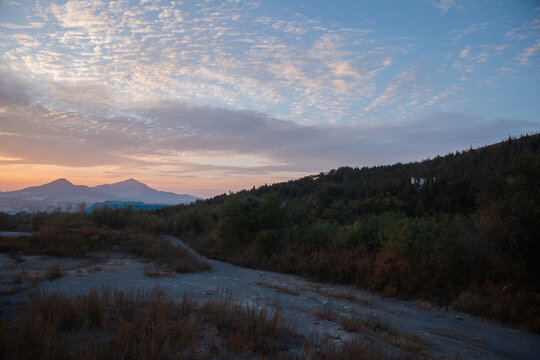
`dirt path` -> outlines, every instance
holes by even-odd
[[[140,289],[158,285],[176,299],[180,299],[184,293],[192,293],[195,300],[205,301],[213,296],[223,296],[226,288],[235,293],[240,301],[261,307],[282,310],[286,318],[295,322],[297,331],[308,336],[313,335],[321,337],[327,334],[337,342],[344,340],[353,335],[343,329],[342,318],[354,315],[361,319],[368,330],[365,336],[381,341],[390,351],[400,352],[405,351],[427,355],[431,358],[460,356],[469,359],[540,359],[540,336],[506,328],[451,311],[446,312],[417,305],[410,302],[389,299],[347,286],[338,286],[311,282],[297,276],[247,269],[208,259],[212,267],[211,272],[183,274],[167,278],[150,278],[143,275],[148,263],[122,256],[113,256],[107,259],[96,257],[90,261],[31,256],[24,256],[25,262],[17,263],[7,255],[0,255],[0,301],[6,300],[15,305],[23,298],[25,291],[14,291],[10,293],[10,289],[27,289],[29,284],[13,284],[13,276],[24,268],[27,273],[42,272],[54,263],[60,263],[66,273],[62,278],[38,282],[36,287],[49,291],[86,292],[92,288],[108,286],[124,289]],[[167,237],[175,244],[182,245],[177,238]]]

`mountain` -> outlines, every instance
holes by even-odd
[[[87,198],[96,198],[107,197],[108,193],[102,193],[87,186],[83,185],[75,185],[63,178],[51,182],[40,186],[29,187],[21,190],[10,192],[13,194],[28,197],[41,198],[51,200],[60,200],[65,199],[66,195],[74,199],[71,200],[83,200]]]
[[[146,203],[154,203],[171,205],[191,203],[197,200],[198,198],[194,196],[186,194],[178,194],[170,192],[160,191],[153,189],[142,183],[132,178],[130,179],[112,184],[106,184],[93,187],[95,190],[116,196],[118,198],[128,201],[140,201]]]
[[[0,211],[7,212],[22,212],[52,211],[59,208],[68,211],[76,211],[98,202],[109,201],[134,201],[153,204],[172,205],[190,203],[196,201],[197,197],[191,195],[160,191],[151,188],[144,184],[133,179],[129,179],[121,182],[90,187],[83,185],[75,185],[62,178],[46,184],[9,192],[0,192]]]

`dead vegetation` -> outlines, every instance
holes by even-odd
[[[53,264],[48,268],[46,272],[46,277],[50,280],[48,281],[52,281],[63,276],[63,272],[61,269],[60,264]]]
[[[380,344],[365,338],[358,335],[355,335],[349,340],[344,341],[342,345],[338,346],[329,338],[324,339],[321,344],[316,344],[311,341],[307,341],[304,345],[302,359],[331,360],[337,359],[348,360],[356,360],[360,359],[371,360],[377,359],[386,360],[397,359],[397,357],[383,351]],[[408,359],[415,357],[405,355],[399,357],[399,359]]]
[[[262,281],[256,281],[255,283],[260,286],[273,289],[280,293],[286,294],[288,295],[297,296],[301,294],[301,292],[292,289],[275,283],[270,283]]]
[[[254,306],[245,306],[228,290],[222,298],[214,298],[202,305],[192,300],[189,295],[185,295],[180,302],[173,302],[163,290],[156,288],[146,291],[119,291],[108,288],[93,289],[86,295],[69,296],[63,293],[29,292],[27,302],[15,313],[4,316],[0,322],[0,359],[134,359],[213,359],[218,358],[243,359],[247,358],[270,359],[298,358],[307,360],[326,359],[391,359],[375,342],[356,337],[339,346],[328,339],[317,342],[294,333],[294,326],[284,320],[280,312]]]
[[[144,267],[144,275],[148,277],[155,278],[162,278],[173,277],[176,275],[175,274],[168,270],[161,267],[154,265],[156,264],[152,264]]]
[[[336,315],[330,303],[328,302],[313,311],[313,314],[317,320],[322,320],[333,321],[336,317]]]
[[[358,295],[351,293],[353,292],[335,291],[331,291],[319,289],[318,288],[317,292],[322,295],[326,297],[335,299],[340,300],[346,300],[350,302],[355,304],[359,304],[368,307],[372,307],[373,300],[371,297]]]
[[[25,262],[20,254],[34,254],[67,257],[93,257],[95,252],[117,252],[137,256],[152,261],[162,267],[166,267],[170,271],[181,273],[206,271],[211,268],[207,262],[195,256],[185,249],[174,245],[169,241],[158,236],[129,229],[117,230],[97,226],[86,220],[79,223],[63,223],[44,226],[36,233],[31,236],[13,238],[5,237],[0,239],[0,252],[6,252],[16,262]]]
[[[25,262],[25,259],[18,253],[10,253],[9,256],[15,263],[21,263]]]
[[[410,353],[425,355],[429,355],[428,348],[432,345],[422,338],[414,334],[402,332],[391,326],[383,319],[379,316],[371,315],[363,316],[354,311],[353,311],[348,315],[342,317],[342,326],[347,332],[358,333],[366,333],[383,340]]]

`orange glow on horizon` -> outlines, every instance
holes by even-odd
[[[157,190],[174,192],[181,194],[185,193],[206,198],[232,191],[237,191],[288,180],[293,178],[297,178],[306,175],[289,173],[266,175],[262,174],[254,175],[231,175],[225,176],[221,173],[211,172],[184,177],[167,174],[160,174],[158,170],[154,176],[135,170],[132,174],[113,166],[107,167],[86,167],[82,168],[64,167],[52,165],[18,165],[0,165],[0,192],[13,191],[32,186],[39,186],[61,178],[65,178],[75,185],[81,185],[94,186],[113,183],[133,178]]]

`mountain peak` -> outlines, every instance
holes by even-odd
[[[60,178],[44,185],[62,186],[73,186],[73,184],[71,182],[64,178]]]
[[[132,178],[129,178],[129,179],[118,182],[111,184],[107,184],[94,187],[95,189],[102,190],[109,190],[114,189],[114,191],[132,190],[143,189],[145,190],[149,188],[148,187],[147,185]]]
[[[60,191],[68,189],[72,189],[74,186],[71,182],[64,178],[61,178],[40,186],[38,186],[38,188],[50,190]]]
[[[135,178],[129,178],[129,179],[113,184],[114,185],[121,185],[138,186],[144,186],[146,187],[147,185],[134,179]]]

